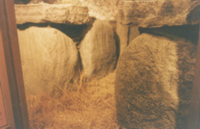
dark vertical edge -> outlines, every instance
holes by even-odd
[[[26,100],[25,96],[25,92],[23,78],[21,63],[19,43],[18,44],[17,27],[15,14],[14,5],[14,1],[12,0],[5,0],[6,7],[8,19],[9,32],[11,43],[13,55],[13,59],[14,63],[15,73],[17,84],[18,88],[17,86],[18,91],[20,106],[22,118],[22,121],[24,129],[28,129],[29,127],[29,122]]]
[[[14,95],[12,91],[13,91],[17,90],[11,87],[15,87],[14,81],[12,81],[13,75],[11,73],[12,70],[11,63],[12,65],[10,51],[9,46],[10,42],[9,44],[8,30],[7,25],[7,20],[5,10],[6,6],[5,8],[5,2],[4,0],[0,0],[1,1],[0,8],[0,14],[1,12],[0,19],[0,27],[2,34],[1,32],[2,36],[3,45],[4,55],[5,57],[3,61],[5,61],[6,62],[2,62],[0,63],[5,63],[6,66],[4,68],[6,69],[6,73],[4,73],[4,76],[8,76],[3,79],[7,79],[10,92],[11,98],[12,103],[13,113],[14,116],[13,116],[15,121],[15,126],[16,126],[19,125],[20,125],[20,123],[17,123],[18,121],[16,121],[17,118],[15,116],[18,116],[19,120],[21,117],[20,118],[20,114],[18,114],[19,111],[18,106],[15,105],[18,103],[18,99],[14,99],[13,97],[15,94],[14,92]],[[16,124],[16,122],[17,124],[17,125]]]
[[[191,98],[191,102],[188,120],[188,125],[187,129],[197,129],[198,127],[198,126],[199,117],[200,101],[200,28],[199,31],[199,36],[197,50],[196,60],[195,69],[195,74],[193,84],[193,88]]]
[[[129,40],[130,36],[130,27],[128,27],[127,40],[127,45],[128,47],[130,40],[129,42],[130,38]]]
[[[13,128],[11,129],[15,129],[15,125],[13,111],[11,97],[9,85],[7,75],[6,64],[4,51],[3,46],[3,39],[1,29],[1,24],[2,26],[1,21],[2,17],[1,16],[3,16],[3,12],[1,8],[0,7],[0,80],[1,78],[0,86],[2,90],[2,92],[0,94],[2,94],[4,106],[5,106],[6,118],[7,122],[8,126],[7,124],[8,128],[10,126]],[[3,1],[1,0],[0,1],[0,5],[3,5]],[[2,128],[1,126],[0,128]]]
[[[18,129],[29,129],[29,122],[27,110],[25,95],[23,80],[22,73],[21,62],[20,57],[18,40],[17,35],[16,21],[15,16],[14,5],[14,1],[12,0],[1,0],[4,2],[3,3],[0,8],[3,8],[4,16],[2,16],[1,22],[1,26],[3,38],[3,42],[5,54],[6,64],[10,89],[12,102],[13,109],[16,127]]]

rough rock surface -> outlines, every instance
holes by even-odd
[[[121,25],[118,21],[117,24],[116,29],[116,33],[117,33],[119,37],[119,41],[120,45],[119,44],[120,48],[120,56],[123,52],[123,51],[127,46],[129,42],[129,27]]]
[[[74,24],[85,24],[91,21],[91,17],[89,17],[88,10],[88,8],[83,6],[77,6],[69,4],[61,4],[53,5],[41,3],[40,4],[36,4],[20,5],[15,5],[15,9],[16,19],[17,24],[21,24],[30,22],[33,23],[46,23],[50,22],[55,23]]]
[[[188,41],[179,38],[165,37],[148,34],[144,33],[133,40],[120,57],[118,63],[116,74],[115,88],[116,90],[117,114],[119,125],[126,128],[149,129],[185,129],[187,126],[187,122],[191,92],[192,88],[192,83],[194,76],[194,67],[196,59],[196,45]]]
[[[88,7],[89,11],[89,16],[94,17],[101,20],[115,20],[118,12],[117,7],[117,3],[118,5],[119,0],[86,0],[27,0],[24,2],[25,0],[15,0],[15,4],[28,4],[26,3],[33,4],[43,3],[54,4],[70,4],[75,5]]]
[[[80,54],[82,61],[83,69],[84,73],[84,77],[89,78],[87,79],[94,78],[100,78],[113,71],[116,65],[117,58],[116,47],[116,42],[114,38],[114,33],[112,27],[109,23],[103,21],[97,20],[95,20],[90,30],[88,31],[83,39],[80,44]]]
[[[173,25],[195,24],[199,23],[200,19],[199,17],[200,15],[198,11],[199,11],[200,2],[197,0],[192,0],[194,1],[188,0],[140,0],[136,0],[132,1],[128,0],[121,0],[119,3],[118,7],[119,11],[118,18],[121,24],[132,25],[143,27],[160,27],[166,25],[172,26]]]
[[[123,25],[118,22],[117,23],[116,28],[116,32],[118,36],[119,42],[120,51],[120,55],[122,54],[124,50],[132,40],[136,38],[136,37],[140,35],[140,33],[138,29],[138,27],[129,27],[125,25]]]
[[[92,17],[94,17],[101,20],[116,20],[116,16],[118,12],[117,5],[119,1],[120,0],[80,0],[80,5],[87,6],[89,9],[89,15]]]
[[[129,35],[129,45],[132,41],[133,40],[138,36],[141,34],[140,33],[138,27],[133,27],[135,26],[131,27],[130,26]]]
[[[23,74],[26,92],[33,94],[37,94],[41,92],[51,93],[55,87],[59,87],[63,88],[68,86],[69,82],[73,79],[76,73],[77,69],[76,69],[78,57],[78,52],[76,48],[75,43],[69,37],[58,30],[53,28],[47,28],[31,27],[25,30],[18,30],[18,37],[19,41],[21,58]]]

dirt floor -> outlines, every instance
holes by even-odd
[[[57,99],[52,99],[52,97],[47,95],[41,95],[37,96],[31,95],[27,95],[27,101],[30,123],[31,129],[120,129],[116,121],[116,109],[115,94],[114,85],[115,73],[112,73],[100,80],[96,81],[95,80],[89,83],[85,83],[79,84],[79,90],[75,91],[71,91],[67,90],[63,92],[65,94],[61,98]]]

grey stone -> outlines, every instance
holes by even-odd
[[[126,128],[149,129],[187,129],[187,120],[189,112],[190,100],[194,76],[194,67],[196,60],[196,45],[189,41],[179,38],[158,36],[144,33],[133,40],[129,46],[125,50],[120,57],[118,63],[116,70],[115,88],[116,92],[117,114],[119,125]]]
[[[195,24],[199,23],[200,20],[198,11],[199,11],[200,2],[196,0],[193,1],[189,0],[138,0],[132,0],[134,1],[126,0],[121,0],[118,6],[119,10],[118,17],[119,22],[120,22],[125,25],[129,25],[143,27],[160,27],[166,25],[170,26],[175,25]]]

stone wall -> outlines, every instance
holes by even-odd
[[[22,64],[26,93],[37,94],[41,92],[45,92],[53,94],[58,94],[53,91],[60,88],[63,89],[69,88],[76,89],[76,87],[73,87],[73,83],[78,83],[79,78],[81,75],[86,79],[84,80],[98,79],[102,78],[115,69],[118,57],[118,47],[114,30],[115,26],[115,21],[111,25],[109,21],[104,21],[93,18],[88,15],[88,8],[83,6],[78,6],[66,4],[54,5],[39,3],[40,4],[15,5],[16,16],[18,27],[18,35],[20,48],[20,52],[22,57]]]
[[[105,76],[116,69],[115,89],[118,124],[123,128],[129,128],[144,129],[142,128],[155,129],[165,128],[174,129],[183,129],[187,127],[187,119],[189,112],[190,101],[194,75],[194,67],[196,60],[196,49],[198,36],[199,12],[199,6],[200,4],[198,0],[183,0],[181,1],[169,0],[142,1],[118,0],[111,1],[115,4],[111,8],[111,2],[105,1],[87,1],[81,0],[72,2],[64,0],[56,1],[36,1],[32,0],[28,5],[15,5],[16,15],[18,27],[18,34],[22,60],[23,73],[25,80],[25,88],[37,94],[39,90],[49,91],[53,94],[57,94],[54,91],[57,87],[68,88],[82,76],[85,80],[98,79]],[[16,0],[16,4],[21,2]],[[43,2],[50,3],[45,5]]]
[[[152,129],[168,128],[173,129],[186,129],[188,120],[189,110],[195,69],[194,68],[196,60],[196,51],[198,39],[199,26],[195,24],[199,24],[199,1],[195,0],[191,1],[190,0],[176,1],[172,0],[142,1],[135,1],[121,0],[118,7],[119,8],[118,21],[125,28],[135,26],[139,28],[141,35],[132,40],[128,46],[123,48],[123,53],[121,53],[116,70],[115,89],[116,90],[117,114],[119,125],[124,128],[132,128],[141,129],[145,128]],[[123,38],[124,40],[123,44],[127,44],[128,38]]]

